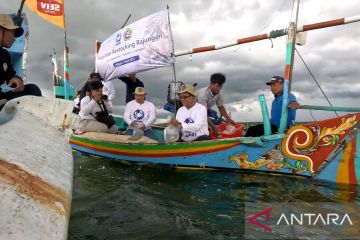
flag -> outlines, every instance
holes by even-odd
[[[113,79],[133,73],[139,72],[155,68],[172,65],[174,61],[172,38],[170,30],[170,25],[167,10],[163,10],[139,20],[117,31],[102,43],[97,55],[96,62],[96,68],[105,81]]]
[[[64,5],[63,0],[25,0],[25,4],[29,9],[37,14],[44,19],[60,27],[61,28],[65,29],[64,10]]]

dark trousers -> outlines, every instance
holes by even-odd
[[[33,84],[26,84],[24,90],[21,92],[14,92],[10,91],[3,94],[2,97],[9,101],[9,100],[23,96],[28,95],[38,96],[42,96],[41,91],[37,85]]]
[[[20,92],[14,92],[10,91],[5,93],[1,93],[0,91],[0,99],[5,99],[9,101],[9,100],[27,95],[40,96],[42,96],[41,91],[37,85],[33,84],[26,84],[24,90]],[[4,105],[0,105],[0,110],[2,109]]]
[[[263,136],[264,134],[264,126],[263,124],[259,124],[257,125],[256,125],[249,127],[248,131],[247,129],[246,137],[254,137]],[[278,131],[278,127],[275,125],[271,124],[271,130],[273,134],[277,132]]]

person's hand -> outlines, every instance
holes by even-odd
[[[171,118],[170,120],[170,124],[176,127],[179,127],[181,125],[180,122],[177,121],[176,118]]]
[[[143,131],[145,131],[145,125],[143,123],[139,123],[141,124],[138,124],[138,128]]]
[[[92,95],[91,97],[92,97],[94,101],[98,102],[102,99],[102,95],[97,93],[93,94]]]
[[[14,77],[9,81],[8,86],[11,87],[14,85],[16,86],[11,90],[14,92],[22,92],[24,90],[25,86],[23,82],[20,78],[16,77]]]
[[[215,136],[219,136],[220,134],[220,133],[217,127],[214,127],[213,130],[213,132]]]
[[[131,122],[130,126],[134,127],[135,128],[139,127],[137,126],[137,122],[136,121],[132,121],[134,122]]]
[[[300,104],[297,102],[293,102],[288,105],[289,108],[294,110],[298,108]]]

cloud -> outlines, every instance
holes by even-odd
[[[265,94],[270,105],[272,97],[268,87],[264,84],[272,75],[283,75],[286,52],[286,38],[279,38],[272,41],[268,40],[195,55],[178,57],[176,61],[176,80],[188,83],[198,83],[198,88],[208,85],[210,75],[215,72],[223,72],[227,78],[224,88],[226,106],[232,113],[235,119],[241,121],[262,118],[257,99],[257,94]],[[292,1],[260,0],[247,1],[225,0],[185,0],[169,2],[171,24],[176,51],[207,45],[218,44],[267,32],[274,29],[283,29],[287,27],[291,16]],[[102,41],[120,28],[130,13],[132,22],[166,7],[165,2],[160,0],[146,1],[135,0],[130,2],[103,0],[84,0],[82,1],[66,1],[65,5],[68,43],[70,50],[70,79],[76,88],[80,88],[94,67],[95,40]],[[307,45],[297,48],[321,86],[333,104],[337,106],[357,106],[359,101],[359,85],[360,69],[358,65],[360,58],[360,22],[347,25],[312,31],[308,33]],[[40,86],[47,95],[52,95],[51,77],[52,67],[49,55],[55,47],[61,64],[64,41],[64,34],[61,29],[41,19],[24,8],[30,25],[30,37],[28,63],[28,80]],[[320,1],[305,0],[300,2],[299,25],[358,15],[357,1],[346,1],[346,5],[336,0]],[[302,104],[311,105],[327,105],[326,100],[298,56],[296,56],[293,72],[292,90]],[[174,79],[172,67],[139,73],[138,77],[144,82],[149,94],[148,98],[160,109],[166,101],[168,83]],[[114,103],[118,106],[118,111],[122,111],[125,100],[125,85],[118,80],[115,84],[117,92],[117,98]],[[1,1],[0,8],[5,13],[15,13],[21,1]],[[299,110],[298,119],[312,119],[311,115]]]

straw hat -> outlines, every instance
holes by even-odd
[[[11,16],[10,16],[6,14],[0,14],[0,26],[6,29],[12,30],[15,29],[15,36],[16,38],[21,36],[23,34],[24,30],[20,27],[15,24]]]
[[[196,88],[192,85],[184,85],[180,88],[182,89],[177,93],[179,94],[188,92],[186,93],[188,93],[194,96],[196,96],[195,89]]]
[[[134,93],[132,94],[139,95],[146,95],[147,93],[143,87],[136,87]]]

